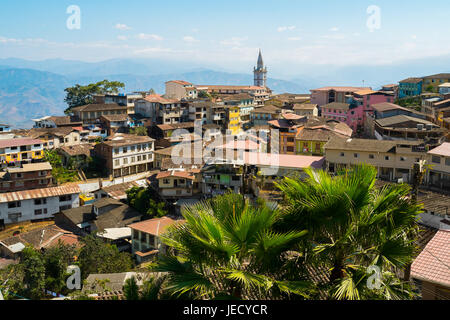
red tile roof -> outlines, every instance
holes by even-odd
[[[156,177],[156,179],[160,179],[167,178],[172,176],[173,177],[182,178],[186,179],[193,180],[196,178],[188,172],[182,171],[166,171],[164,172],[160,172]]]
[[[450,230],[439,230],[436,234],[413,263],[411,269],[411,276],[417,279],[443,285],[449,287],[450,287]]]
[[[127,227],[129,227],[135,230],[136,230],[153,235],[158,236],[165,232],[166,229],[170,226],[176,223],[182,223],[182,221],[180,220],[174,220],[168,217],[164,217],[160,218],[157,218],[139,222],[137,223],[132,224]]]
[[[23,138],[19,138],[15,139],[0,139],[0,148],[6,148],[10,147],[32,145],[37,144],[41,144],[44,142],[43,141],[35,139]]]

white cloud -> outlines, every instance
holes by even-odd
[[[295,29],[297,27],[295,26],[280,26],[282,27],[278,27],[277,30],[279,32],[287,31],[291,31]]]
[[[230,39],[228,39],[220,41],[220,44],[226,46],[230,46],[237,47],[242,46],[242,42],[248,40],[248,37],[233,37]]]
[[[416,40],[417,39],[417,35],[413,35],[412,34],[411,39]]]
[[[303,39],[300,37],[289,37],[288,40],[291,41],[299,41]]]
[[[125,36],[121,35],[120,35],[116,37],[118,38],[117,39],[121,41],[125,41],[129,39]]]
[[[117,24],[116,24],[114,28],[119,30],[123,30],[122,31],[133,29],[125,24],[121,24],[119,23]]]
[[[155,40],[159,41],[163,40],[163,37],[160,36],[155,34],[151,34],[139,33],[141,34],[137,35],[137,38],[141,40]]]
[[[200,41],[191,36],[184,36],[183,39],[183,41],[190,43],[196,42]]]
[[[333,27],[329,30],[332,32],[336,32],[339,31],[339,28],[337,27]]]
[[[166,53],[173,52],[175,51],[169,48],[153,47],[148,47],[146,48],[138,49],[133,52],[134,54],[138,55],[154,53]]]

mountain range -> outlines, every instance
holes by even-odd
[[[77,84],[86,84],[106,79],[124,82],[126,85],[125,92],[154,89],[157,93],[164,93],[164,81],[180,79],[199,84],[249,85],[253,83],[252,73],[236,73],[208,69],[196,64],[174,61],[138,59],[115,59],[98,62],[90,62],[56,59],[35,61],[12,58],[0,59],[0,122],[9,124],[16,128],[26,128],[32,125],[31,119],[49,115],[62,115],[66,107],[64,89]],[[369,86],[375,89],[386,83],[396,83],[400,80],[412,76],[422,76],[435,73],[448,72],[447,66],[450,66],[450,55],[429,59],[412,60],[401,63],[378,66],[369,65],[340,67],[325,65],[299,67],[299,76],[288,79],[268,78],[268,86],[276,93],[308,93],[310,89],[326,85]]]

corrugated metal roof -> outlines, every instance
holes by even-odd
[[[63,195],[80,193],[81,191],[77,184],[72,184],[68,185],[49,188],[45,188],[32,190],[19,191],[0,194],[0,203],[25,200],[59,196]]]

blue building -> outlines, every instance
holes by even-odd
[[[419,78],[409,78],[399,82],[399,98],[411,97],[420,95],[422,93],[423,85],[423,79]]]

